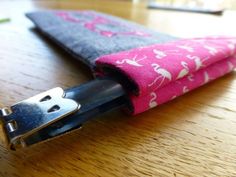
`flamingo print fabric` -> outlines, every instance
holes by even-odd
[[[118,70],[124,74],[136,85],[139,94],[130,93],[130,97],[133,107],[133,114],[138,114],[156,106],[162,104],[198,87],[205,84],[230,72],[233,71],[236,66],[236,38],[226,37],[207,37],[205,38],[197,38],[180,40],[163,44],[159,44],[133,49],[131,50],[103,56],[97,59],[96,62],[98,68],[109,67]]]

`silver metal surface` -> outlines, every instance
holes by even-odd
[[[31,145],[48,139],[57,136],[54,131],[65,126],[60,124],[60,120],[61,120],[69,115],[74,113],[80,109],[80,104],[73,100],[72,99],[64,98],[65,94],[64,90],[58,87],[42,93],[30,98],[20,102],[8,108],[0,109],[0,122],[2,123],[4,132],[6,136],[10,149],[15,149]],[[65,129],[66,132],[70,129]],[[47,128],[51,126],[54,128]]]

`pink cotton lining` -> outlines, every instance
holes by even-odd
[[[160,44],[138,48],[127,51],[100,57],[96,61],[97,67],[106,65],[121,71],[138,86],[138,97],[130,93],[130,98],[134,108],[133,113],[136,114],[143,112],[151,108],[173,99],[210,81],[222,76],[234,69],[236,65],[236,60],[235,56],[236,52],[236,38],[224,37],[209,37],[205,38],[186,39],[164,44]]]

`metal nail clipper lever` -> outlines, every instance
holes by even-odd
[[[13,150],[25,147],[44,141],[71,131],[80,128],[82,124],[100,114],[111,110],[120,108],[127,105],[128,101],[126,99],[125,92],[122,86],[118,82],[108,78],[101,78],[89,82],[66,90],[65,91],[61,88],[55,88],[27,99],[7,108],[0,109],[0,119],[9,148]]]

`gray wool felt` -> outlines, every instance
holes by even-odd
[[[135,48],[149,45],[159,43],[164,43],[173,40],[178,39],[172,36],[154,31],[142,26],[132,22],[116,17],[93,11],[85,11],[85,13],[82,11],[60,11],[49,10],[45,11],[39,11],[25,14],[29,18],[30,18],[39,30],[62,47],[72,55],[86,64],[92,68],[95,66],[95,59],[103,55],[115,53]],[[91,30],[95,26],[90,22],[97,18],[98,24],[96,24],[95,29]],[[110,37],[109,37],[100,33],[111,32]],[[148,34],[145,36],[139,35],[140,31],[142,35],[143,34]],[[136,32],[138,31],[137,35],[131,35]],[[109,22],[104,23],[104,19]],[[89,28],[86,28],[86,23]]]

